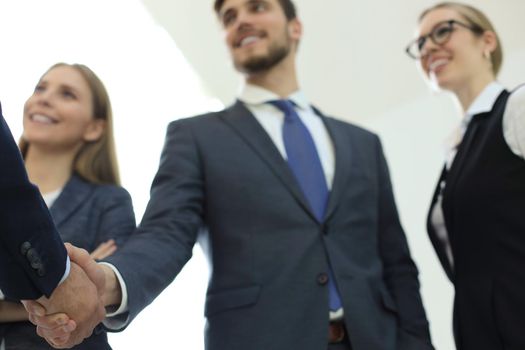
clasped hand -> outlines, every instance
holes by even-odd
[[[29,320],[37,326],[37,334],[45,339],[52,346],[59,349],[68,348],[75,346],[91,335],[93,330],[105,317],[105,310],[103,300],[103,294],[105,290],[105,277],[102,269],[85,250],[66,243],[66,247],[71,263],[70,275],[54,291],[50,298],[43,297],[34,301],[22,301],[29,314]]]

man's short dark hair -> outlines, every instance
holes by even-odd
[[[278,1],[281,6],[288,21],[289,21],[296,18],[297,16],[296,12],[296,8],[294,4],[291,0],[278,0]],[[225,1],[226,0],[215,0],[214,5],[214,9],[217,14],[218,14],[223,5]]]

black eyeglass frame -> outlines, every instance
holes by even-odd
[[[470,30],[477,35],[481,35],[485,30],[477,25],[470,25],[453,19],[451,20],[443,21],[436,24],[432,30],[428,34],[421,36],[410,42],[405,49],[405,51],[409,57],[416,60],[421,58],[423,56],[421,54],[415,56],[412,52],[411,48],[415,46],[418,47],[419,53],[420,53],[420,48],[423,48],[425,44],[427,39],[430,38],[434,44],[438,45],[442,45],[446,43],[450,38],[450,36],[454,30],[454,24]],[[446,23],[450,30],[450,32],[446,39],[442,41],[435,38],[439,29],[442,29],[442,25]]]

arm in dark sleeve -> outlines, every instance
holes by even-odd
[[[399,334],[399,349],[412,350],[433,349],[431,343],[428,323],[423,306],[419,290],[418,271],[412,259],[404,232],[400,222],[395,202],[388,168],[379,139],[377,139],[379,179],[380,196],[379,203],[379,247],[384,269],[384,279],[390,294],[393,298],[397,307],[400,327]]]
[[[18,299],[36,299],[43,295],[50,296],[64,275],[66,267],[67,255],[65,248],[60,238],[47,208],[37,188],[30,183],[18,148],[1,113],[0,106],[0,288],[7,297]]]
[[[202,168],[197,145],[190,126],[186,124],[187,120],[178,120],[169,125],[159,168],[152,185],[150,199],[143,218],[136,232],[130,237],[122,248],[105,260],[117,268],[126,283],[128,295],[128,308],[127,323],[131,320],[170,284],[191,256],[198,232],[203,224],[204,188]]]

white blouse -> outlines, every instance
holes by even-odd
[[[62,188],[57,189],[57,190],[43,194],[42,195],[43,198],[48,208],[50,208],[59,196],[61,193],[63,188]]]

